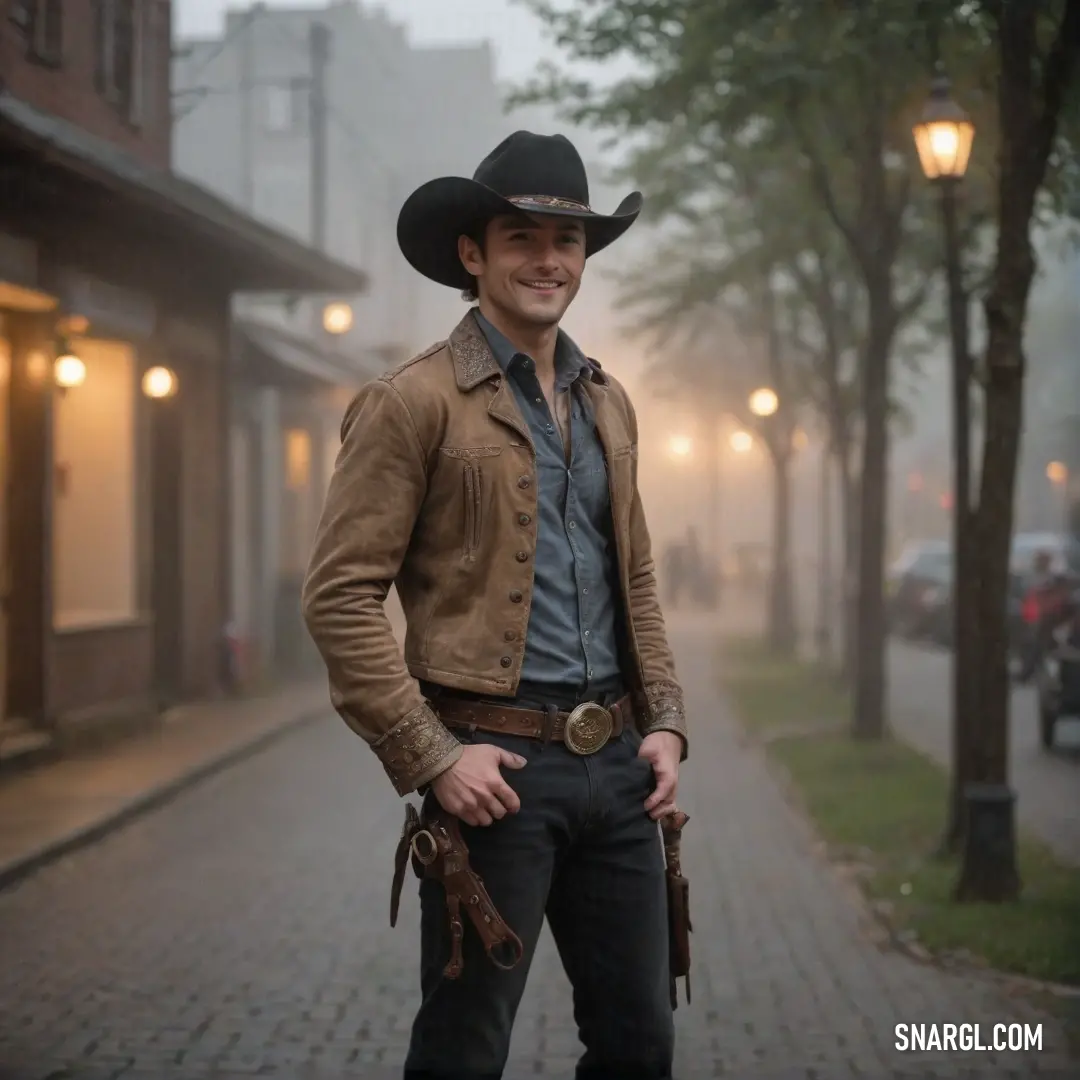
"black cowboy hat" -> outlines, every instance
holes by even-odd
[[[398,242],[404,256],[417,271],[436,282],[464,291],[472,282],[458,255],[458,237],[481,230],[497,215],[519,213],[566,216],[581,220],[586,233],[586,256],[594,255],[622,235],[638,217],[644,200],[638,191],[627,196],[612,215],[600,215],[590,208],[586,170],[578,151],[564,135],[544,136],[520,130],[503,141],[477,168],[472,179],[445,176],[424,184],[407,199],[400,212],[397,225]]]

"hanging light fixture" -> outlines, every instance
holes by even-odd
[[[144,373],[141,384],[144,395],[152,399],[161,399],[173,396],[178,390],[178,381],[176,375],[170,368],[162,365],[157,365],[150,368]]]
[[[80,386],[85,382],[86,374],[86,366],[84,362],[75,352],[68,341],[63,339],[54,363],[54,379],[61,391]]]

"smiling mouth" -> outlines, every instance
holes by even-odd
[[[535,280],[527,280],[520,282],[525,286],[535,291],[546,292],[551,292],[563,286],[564,282],[552,280],[537,279]]]

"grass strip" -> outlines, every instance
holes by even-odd
[[[767,754],[785,768],[820,834],[836,858],[854,867],[864,892],[898,935],[939,956],[960,956],[1005,972],[1080,987],[1080,868],[1064,865],[1041,843],[1022,832],[1017,841],[1023,892],[1018,902],[1002,904],[957,904],[950,897],[959,870],[956,861],[936,859],[933,854],[943,826],[947,799],[947,777],[943,768],[916,750],[894,739],[871,743],[852,741],[845,731],[849,705],[834,680],[810,664],[774,658],[760,642],[737,639],[724,641],[720,676],[747,730],[763,739]]]

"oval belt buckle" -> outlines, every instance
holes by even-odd
[[[575,754],[584,756],[593,754],[604,746],[610,738],[614,728],[614,723],[610,710],[594,702],[586,702],[576,707],[568,716],[564,732],[564,745]]]

